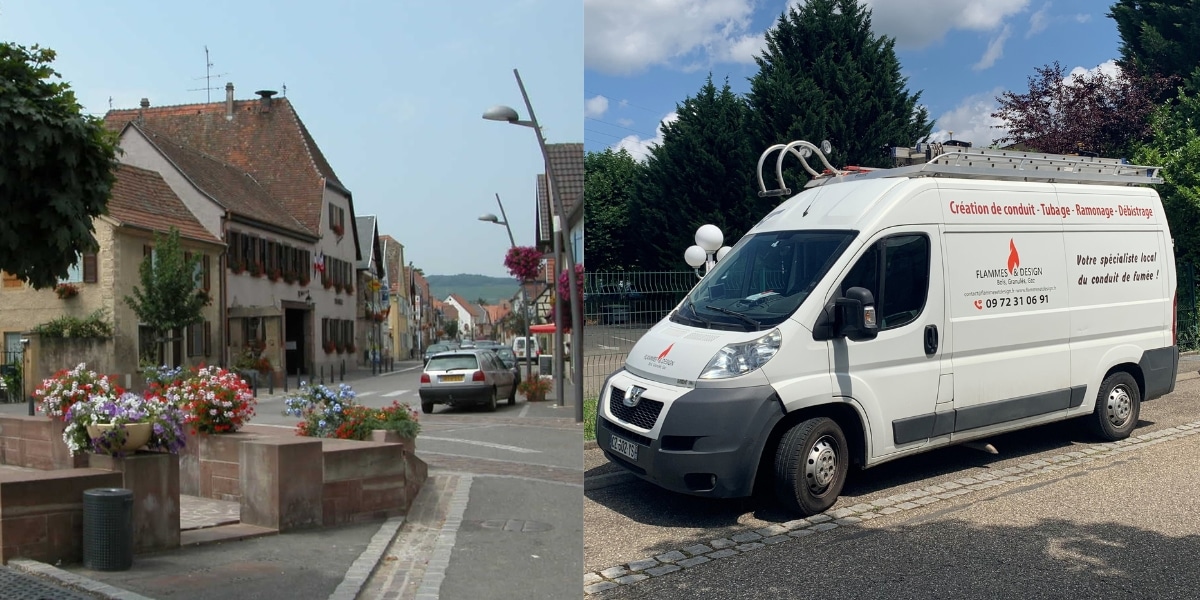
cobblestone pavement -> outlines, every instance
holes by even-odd
[[[421,584],[426,581],[427,576],[444,575],[445,564],[440,561],[431,565],[439,546],[439,539],[452,509],[451,502],[461,486],[469,488],[469,475],[431,472],[406,517],[404,526],[389,546],[374,573],[362,590],[359,596],[360,600],[417,600]]]
[[[7,600],[95,600],[100,597],[80,591],[73,590],[55,582],[43,579],[34,575],[23,573],[7,566],[0,566],[0,598]]]
[[[756,529],[747,528],[732,535],[672,550],[653,556],[584,573],[584,594],[589,595],[631,585],[710,562],[753,551],[765,547],[843,527],[848,527],[883,516],[921,508],[927,505],[995,487],[1006,486],[1037,476],[1054,475],[1063,470],[1097,461],[1112,461],[1124,453],[1151,445],[1173,441],[1200,433],[1200,420],[1112,442],[1089,445],[1079,449],[987,473],[974,473],[969,477],[909,491],[812,516]]]

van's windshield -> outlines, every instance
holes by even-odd
[[[671,317],[672,321],[705,328],[721,328],[736,327],[751,331],[773,326],[788,318],[803,302],[856,235],[854,231],[804,230],[765,232],[744,237],[688,295],[681,306]]]

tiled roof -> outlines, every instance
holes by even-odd
[[[483,307],[488,313],[490,323],[498,323],[511,312],[511,308],[506,305],[488,305]]]
[[[448,298],[453,298],[462,308],[466,309],[469,314],[475,319],[484,316],[483,311],[479,306],[467,301],[458,294],[451,294]]]
[[[575,206],[583,201],[584,183],[584,152],[582,143],[564,143],[560,144],[547,144],[546,149],[557,187],[556,192],[562,200],[563,208],[567,217],[571,216]],[[539,175],[537,188],[539,228],[540,240],[550,241],[552,229],[549,224],[554,211],[549,199],[542,175]]]
[[[237,167],[250,174],[302,224],[311,231],[320,231],[323,204],[324,179],[343,189],[335,174],[287,98],[272,98],[269,111],[262,112],[262,99],[233,101],[232,119],[226,119],[226,102],[116,110],[111,110],[105,115],[106,127],[118,131],[129,121],[139,120],[147,127],[171,139]]]
[[[170,139],[147,128],[132,124],[130,126],[136,128],[198,188],[237,215],[311,237],[316,235],[291,216],[288,211],[246,172]]]
[[[124,224],[165,233],[173,226],[179,230],[181,237],[201,241],[224,245],[220,240],[204,228],[158,173],[125,164],[119,164],[116,169],[116,175],[108,205],[108,216]]]

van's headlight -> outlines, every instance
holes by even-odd
[[[778,328],[759,338],[748,342],[727,345],[718,351],[705,368],[699,379],[720,379],[734,377],[749,373],[761,367],[777,353],[781,345],[782,336]]]

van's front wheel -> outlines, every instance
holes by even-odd
[[[1089,420],[1090,427],[1096,435],[1107,441],[1115,441],[1127,438],[1136,427],[1140,413],[1140,390],[1135,379],[1127,372],[1121,371],[1110,374],[1103,382],[1098,393],[1095,410]]]
[[[805,516],[821,513],[833,505],[839,496],[844,485],[849,465],[848,448],[844,434],[836,422],[831,419],[822,417],[801,422],[785,433],[779,443],[775,459],[775,486],[777,498],[788,508]]]

